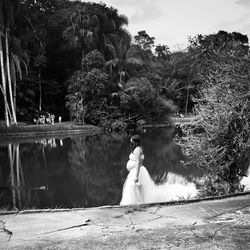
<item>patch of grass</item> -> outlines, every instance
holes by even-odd
[[[178,197],[178,201],[183,201],[190,200],[192,198],[192,194],[189,193],[186,197],[182,196],[176,196]]]
[[[25,124],[14,126],[15,125],[8,127],[4,126],[0,126],[0,134],[16,133],[21,132],[42,132],[55,131],[59,131],[76,130],[86,128],[93,128],[96,126],[88,125],[76,125],[70,122],[64,122],[62,123],[55,123],[54,125],[50,124],[36,125],[25,125]]]
[[[1,139],[0,144],[13,143],[29,142],[33,142],[40,139],[57,138],[63,139],[63,138],[75,136],[80,134],[84,134],[88,135],[95,134],[101,132],[101,128],[91,125],[76,125],[70,122],[64,122],[62,123],[57,123],[54,125],[49,124],[39,125],[24,125],[5,127],[7,126],[0,126],[0,135]]]

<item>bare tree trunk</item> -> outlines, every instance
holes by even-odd
[[[185,117],[187,114],[188,105],[189,97],[189,90],[190,84],[188,79],[187,90],[186,98],[185,109]]]
[[[119,72],[119,81],[121,84],[122,80],[122,69],[120,69]]]
[[[109,68],[109,75],[111,79],[112,73],[112,63]]]
[[[2,34],[0,30],[0,59],[1,69],[2,83],[2,87],[1,89],[3,93],[4,103],[4,111],[5,119],[7,127],[9,127],[10,124],[9,121],[7,106],[8,106],[7,97],[6,86],[6,82],[4,66],[3,52],[2,43],[2,38],[1,36]]]
[[[11,114],[11,112],[7,101],[7,108],[6,106],[7,110],[7,116],[8,120],[10,120]],[[4,91],[3,88],[0,84],[0,89],[3,95]]]
[[[12,59],[11,64],[10,68],[11,66],[11,78],[13,82],[13,99],[14,105],[15,115],[16,113],[16,73],[15,66],[13,61],[13,57]]]
[[[13,75],[13,89],[14,87],[13,93],[14,105],[15,115],[16,113],[16,75]]]
[[[82,54],[81,60],[81,64],[85,56],[85,52],[83,46],[81,44],[81,56]]]
[[[38,78],[39,82],[39,111],[41,111],[42,101],[42,94],[41,79],[41,71],[39,68],[39,75],[38,76],[39,80]]]
[[[9,51],[8,36],[8,32],[6,28],[5,36],[5,40],[6,54],[7,73],[8,79],[9,94],[11,107],[11,119],[13,119],[13,123],[16,124],[17,124],[16,115],[14,107],[13,97],[12,86],[11,79],[10,68]]]

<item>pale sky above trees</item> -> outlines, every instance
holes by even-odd
[[[156,37],[155,44],[166,44],[173,50],[185,48],[187,44],[188,36],[193,36],[197,34],[207,34],[216,33],[220,30],[224,30],[230,32],[236,31],[247,35],[250,39],[250,0],[103,0],[102,2],[108,6],[112,6],[118,9],[119,13],[127,16],[129,20],[129,24],[128,29],[133,36],[140,30],[146,30],[149,35]],[[100,2],[99,0],[92,0],[92,2]]]

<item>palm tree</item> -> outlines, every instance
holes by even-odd
[[[37,52],[34,59],[34,67],[37,69],[39,89],[39,105],[38,110],[41,111],[42,107],[42,69],[47,67],[47,60],[45,48],[46,48],[47,38],[47,30],[45,29],[41,26],[34,25],[36,19],[34,20],[29,16],[28,15],[24,15],[24,17],[29,25],[31,29],[33,37],[35,41],[36,47],[37,45],[36,50]],[[25,52],[25,57],[27,60],[27,55]],[[26,61],[21,61],[24,62]]]
[[[9,122],[8,105],[7,96],[6,83],[6,79],[4,61],[4,53],[2,44],[2,40],[4,36],[5,21],[4,17],[5,9],[4,7],[6,3],[5,1],[0,1],[0,58],[1,74],[2,84],[1,87],[0,85],[4,100],[4,113],[5,117],[6,125],[9,126]]]
[[[22,80],[23,72],[23,67],[27,76],[28,72],[28,68],[29,58],[27,51],[22,48],[21,46],[20,39],[16,38],[15,36],[11,36],[9,40],[10,48],[10,67],[11,79],[13,83],[13,95],[14,109],[16,113],[16,89],[17,77],[21,80]]]
[[[2,84],[1,89],[4,98],[5,114],[6,125],[9,126],[9,115],[11,122],[17,125],[16,115],[13,98],[12,86],[11,77],[9,47],[9,35],[10,27],[14,21],[14,16],[18,2],[17,0],[2,0],[0,3],[0,17],[1,15],[0,22],[0,56],[1,72]],[[7,78],[9,92],[10,107],[9,107],[7,95],[7,89],[6,80]],[[3,37],[5,42],[5,46],[3,50]]]
[[[64,30],[63,35],[64,39],[67,40],[72,47],[80,48],[81,52],[81,57],[83,58],[93,43],[93,33],[90,28],[91,28],[91,24],[93,23],[96,18],[96,16],[88,13],[87,12],[85,7],[81,8],[78,8],[69,18],[71,25]]]
[[[5,117],[6,125],[9,126],[9,112],[8,114],[9,108],[7,98],[6,81],[5,71],[4,62],[3,51],[2,42],[2,38],[3,34],[0,30],[0,56],[1,72],[2,86],[0,85],[4,100],[4,113]]]
[[[118,14],[115,9],[111,8],[107,8],[106,6],[99,6],[101,9],[101,14],[98,15],[98,19],[96,21],[96,25],[94,29],[94,35],[97,49],[102,52],[106,59],[107,60],[113,58],[114,47],[115,45],[121,37],[128,39],[128,43],[132,42],[131,41],[131,37],[127,31],[123,28],[124,26],[128,25],[128,20],[126,16],[122,15],[118,15]]]
[[[70,25],[65,29],[63,33],[63,37],[67,40],[72,47],[79,48],[81,51],[81,56],[82,58],[91,50],[97,49],[102,53],[106,60],[113,59],[114,52],[116,49],[115,47],[122,36],[124,41],[127,40],[129,45],[131,41],[131,38],[129,34],[123,27],[123,26],[128,24],[128,18],[122,15],[119,15],[115,9],[106,7],[105,5],[95,4],[81,3],[76,6],[76,9],[73,14],[69,16]]]
[[[166,45],[162,45],[160,44],[156,46],[155,51],[156,54],[158,58],[164,59],[166,60],[170,60],[170,57],[171,53],[170,48]]]
[[[43,70],[41,69],[46,67],[47,59],[45,55],[45,51],[42,49],[41,48],[39,55],[35,57],[34,62],[35,67],[39,68],[38,69],[38,75],[39,91],[39,111],[43,110],[42,109],[42,79],[41,75],[42,71]]]
[[[131,39],[129,34],[125,32],[124,31],[124,35],[119,37],[117,35],[117,39],[113,41],[113,57],[112,59],[107,61],[105,65],[110,68],[110,74],[112,74],[113,68],[117,66],[119,78],[118,86],[122,89],[123,89],[124,85],[124,80],[125,76],[129,77],[128,73],[126,69],[129,64],[138,65],[143,65],[143,61],[137,52],[138,52],[136,47],[132,46],[130,46]]]
[[[7,73],[8,83],[9,91],[9,95],[11,106],[11,110],[13,122],[15,124],[17,124],[16,113],[16,111],[14,107],[13,95],[12,86],[11,76],[10,65],[10,61],[9,44],[9,28],[7,28],[5,34],[5,40],[6,58],[6,63]]]

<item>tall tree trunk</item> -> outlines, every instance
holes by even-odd
[[[11,119],[12,119],[14,124],[17,124],[16,115],[14,107],[13,97],[12,86],[11,80],[10,67],[9,52],[8,35],[8,31],[6,28],[5,36],[5,40],[6,56],[7,72],[8,79],[9,95],[11,107]]]
[[[11,73],[11,78],[13,82],[13,99],[14,105],[15,115],[16,113],[16,73],[15,66],[13,61],[13,57],[11,63],[11,71],[12,75]]]
[[[39,111],[41,111],[42,103],[42,94],[41,79],[41,69],[39,69],[39,73],[38,77],[39,83]]]
[[[186,97],[185,110],[185,117],[187,114],[188,105],[189,99],[189,93],[190,83],[188,79],[187,90]]]
[[[15,115],[16,113],[16,75],[13,75],[13,86],[14,88],[13,93],[14,105]]]
[[[6,86],[6,82],[4,66],[3,50],[2,43],[2,33],[0,30],[0,58],[1,70],[2,84],[2,88],[1,88],[3,93],[4,103],[4,114],[7,127],[9,127],[9,119],[7,107],[8,106],[7,97]]]
[[[85,52],[84,47],[85,46],[81,45],[81,65],[82,63],[82,62],[85,56]]]

